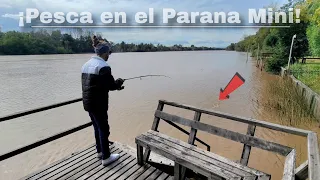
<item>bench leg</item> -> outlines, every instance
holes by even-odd
[[[174,180],[181,180],[181,166],[177,163],[175,161],[174,170]]]
[[[188,170],[184,167],[181,167],[181,179],[184,180],[186,176],[186,171]]]
[[[143,147],[141,145],[137,144],[137,157],[138,165],[142,165],[141,166],[144,164],[143,159]]]

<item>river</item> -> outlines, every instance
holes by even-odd
[[[110,98],[109,123],[111,127],[111,140],[134,146],[134,137],[150,129],[153,121],[153,115],[159,99],[163,99],[208,109],[216,110],[242,116],[277,122],[263,110],[255,105],[253,101],[258,100],[263,96],[268,96],[262,90],[265,82],[271,80],[273,76],[258,70],[252,60],[247,61],[247,55],[243,53],[220,51],[199,51],[195,52],[164,52],[142,53],[118,53],[112,54],[108,62],[115,77],[127,78],[147,74],[162,74],[170,77],[155,77],[126,81],[124,91],[110,92]],[[24,56],[0,56],[0,116],[6,115],[81,97],[81,67],[93,54],[83,54],[81,55],[46,55]],[[5,122],[0,123],[0,154],[1,154],[84,123],[90,120],[88,114],[84,111],[81,103],[74,104]],[[17,179],[85,147],[94,143],[93,131],[91,127],[84,130],[17,156],[0,163],[0,179]],[[274,180],[281,179],[282,175],[284,158],[271,153],[253,148],[249,162],[249,166],[271,174]],[[240,160],[243,145],[219,137],[199,132],[198,137],[211,145],[212,152],[222,155],[233,160]],[[262,128],[257,128],[256,136],[297,148],[299,165],[306,157],[306,142],[304,138],[279,133]],[[237,71],[246,80],[244,85],[230,95],[230,99],[225,101],[218,101],[220,89],[225,87]],[[204,115],[200,121],[245,134],[247,126],[243,124]],[[162,122],[160,126],[160,131],[175,137],[187,140],[187,136]],[[165,111],[174,113],[189,118],[193,118],[193,113],[183,110],[165,107]]]

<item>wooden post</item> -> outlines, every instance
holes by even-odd
[[[181,173],[180,168],[181,168],[179,164],[176,162],[175,161],[174,170],[174,180],[181,180],[181,175],[180,177]]]
[[[242,154],[240,161],[240,162],[242,165],[247,166],[249,159],[251,150],[251,146],[248,145],[244,145],[243,151]],[[247,135],[254,136],[255,132],[256,126],[252,125],[248,125],[247,134]]]
[[[317,134],[313,132],[308,134],[308,166],[309,176],[308,174],[309,180],[319,180],[320,178],[320,160],[319,149],[318,145]]]
[[[195,137],[196,139],[197,129],[191,128],[191,131],[189,135],[188,143],[194,145]],[[195,112],[194,119],[196,121],[200,121],[201,115],[201,113],[199,112]]]
[[[137,144],[137,157],[138,165],[142,165],[141,166],[144,164],[143,161],[143,147]]]
[[[295,172],[296,156],[296,151],[294,148],[287,156],[285,162],[285,163],[284,169],[283,176],[282,180],[295,180]]]
[[[154,119],[153,124],[151,129],[155,131],[158,131],[159,121],[160,123],[160,118],[159,118],[155,116]],[[150,156],[150,152],[151,152],[149,148],[146,148],[145,151],[143,158],[144,163],[145,162],[148,162],[148,160]],[[157,110],[162,111],[164,107],[164,103],[160,101],[159,101],[158,105]]]
[[[191,128],[191,131],[189,135],[188,143],[194,145],[195,137],[196,139],[197,129]],[[194,120],[196,121],[200,121],[201,115],[201,113],[196,111],[194,116]],[[184,179],[185,177],[186,169],[187,168],[183,167],[181,169],[181,178]]]

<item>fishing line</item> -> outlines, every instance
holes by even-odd
[[[164,77],[171,78],[171,77],[163,75],[146,75],[142,76],[139,76],[125,79],[123,79],[124,81],[136,79],[141,79],[147,77]]]

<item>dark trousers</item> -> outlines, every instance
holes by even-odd
[[[101,153],[101,151],[103,155],[102,158],[105,159],[106,159],[110,157],[109,140],[110,130],[108,122],[108,113],[106,112],[89,112],[89,115],[93,123],[94,130],[96,142],[96,148],[98,153]]]

